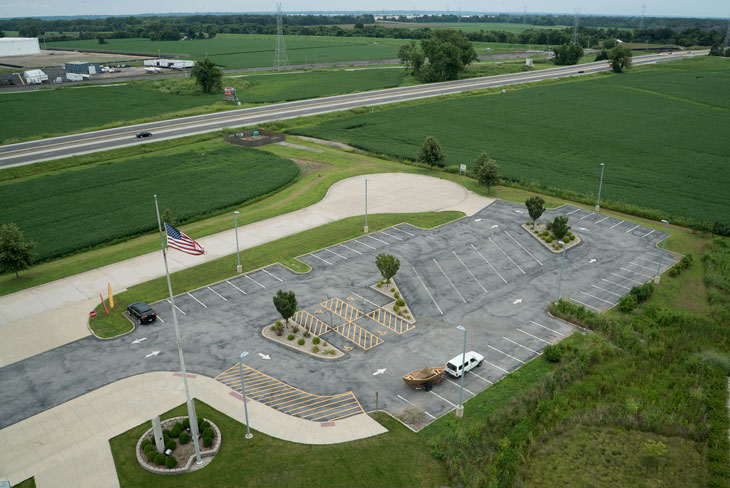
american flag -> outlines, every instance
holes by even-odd
[[[165,226],[166,230],[168,247],[173,248],[192,255],[201,255],[205,252],[201,245],[181,231],[165,222]]]

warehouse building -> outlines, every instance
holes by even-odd
[[[98,63],[78,61],[73,61],[71,62],[66,62],[65,65],[66,72],[69,73],[84,75],[95,74],[101,73],[100,64]]]
[[[40,53],[39,43],[37,38],[5,37],[0,39],[0,57],[11,56],[19,56],[36,54]]]

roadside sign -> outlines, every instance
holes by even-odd
[[[464,173],[465,175],[467,167],[466,164],[460,164],[460,173]]]
[[[96,317],[96,313],[95,311],[91,311],[89,314],[90,319],[91,318],[95,318]]]

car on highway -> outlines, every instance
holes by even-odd
[[[446,363],[446,368],[445,372],[455,377],[458,377],[476,367],[481,366],[484,359],[484,356],[473,351],[469,351],[465,355],[461,354],[453,358]]]
[[[137,132],[136,135],[137,138],[148,137],[152,136],[152,133],[148,131],[139,131],[141,132]]]
[[[147,303],[143,302],[137,302],[130,304],[127,308],[129,315],[139,321],[140,324],[145,324],[154,322],[156,319],[156,313]]]

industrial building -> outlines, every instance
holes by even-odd
[[[24,72],[24,79],[27,84],[40,84],[49,81],[48,75],[39,69],[34,69],[32,70],[28,70]]]
[[[11,56],[19,56],[36,54],[40,54],[40,46],[37,38],[5,37],[0,39],[0,57]]]
[[[101,73],[100,63],[87,62],[79,61],[73,61],[71,62],[65,62],[65,68],[67,73],[71,73],[83,75],[96,74]]]

